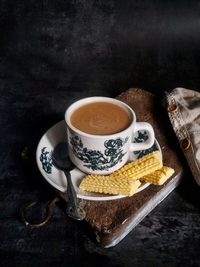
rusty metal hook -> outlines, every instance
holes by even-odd
[[[28,211],[38,203],[37,201],[33,202],[29,204],[25,207],[22,209],[21,214],[22,219],[26,226],[29,226],[33,228],[38,228],[43,226],[47,224],[52,216],[52,207],[55,203],[59,201],[59,199],[57,196],[47,204],[46,209],[46,215],[44,219],[38,223],[32,223],[28,220],[26,215]]]

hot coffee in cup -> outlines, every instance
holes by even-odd
[[[69,154],[70,158],[75,165],[84,172],[88,173],[103,174],[103,175],[108,174],[120,168],[129,160],[129,152],[147,149],[153,145],[154,141],[154,132],[152,127],[149,123],[143,122],[136,122],[135,112],[126,104],[118,100],[106,97],[90,97],[79,100],[74,103],[66,110],[65,119],[67,126],[67,140],[69,148]],[[133,137],[136,132],[146,130],[148,137],[146,141],[139,143],[133,143]]]

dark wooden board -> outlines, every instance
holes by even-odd
[[[138,193],[133,196],[111,201],[84,201],[83,204],[87,215],[86,220],[91,226],[96,235],[96,239],[102,246],[107,247],[115,246],[118,243],[147,215],[162,201],[163,201],[172,190],[175,189],[180,182],[183,175],[183,169],[180,157],[181,153],[172,130],[166,113],[163,106],[162,108],[160,99],[155,98],[152,94],[144,90],[134,88],[136,89],[130,89],[120,95],[118,98],[128,104],[136,111],[137,121],[146,121],[152,124],[154,128],[156,138],[161,146],[164,164],[175,169],[175,174],[162,186],[151,185],[143,191]]]

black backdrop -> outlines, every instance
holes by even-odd
[[[26,124],[26,131],[34,132],[32,124],[36,123],[44,125],[44,130],[49,117],[63,116],[64,111],[69,104],[78,98],[95,95],[102,95],[114,97],[130,87],[140,87],[160,95],[166,90],[179,86],[199,90],[200,48],[199,44],[200,38],[200,1],[163,1],[157,0],[151,1],[147,0],[141,1],[116,1],[112,0],[102,1],[89,0],[85,1],[64,0],[60,1],[39,1],[7,0],[0,3],[0,90],[2,98],[0,99],[3,121],[8,121],[11,129],[14,121],[16,131]],[[4,125],[3,132],[8,133]],[[11,112],[14,117],[9,117]]]
[[[166,205],[159,208],[121,245],[115,249],[107,252],[92,245],[87,238],[78,232],[78,226],[72,222],[65,224],[66,218],[60,211],[55,211],[55,219],[49,227],[37,232],[28,231],[19,219],[19,211],[22,206],[42,193],[41,184],[41,177],[36,171],[34,154],[39,138],[54,123],[61,119],[67,106],[75,100],[86,96],[101,95],[114,97],[130,87],[140,87],[160,95],[166,90],[179,86],[199,90],[200,50],[200,1],[128,0],[59,0],[55,1],[41,0],[0,0],[0,134],[1,161],[0,168],[0,220],[0,261],[3,266],[60,266],[68,262],[73,266],[85,266],[88,260],[92,266],[101,266],[107,262],[109,266],[161,266],[194,266],[199,266],[200,261],[196,253],[199,249],[199,209],[196,205],[198,197],[194,193],[194,199],[186,199],[176,192],[165,201]],[[156,231],[156,222],[168,215],[172,212],[177,230],[170,233],[165,227],[162,238],[167,241],[165,247],[159,247],[160,237]],[[144,244],[141,238],[145,226],[152,225],[151,238]],[[28,146],[30,161],[22,162],[21,153]],[[176,242],[170,242],[171,234]],[[187,217],[183,214],[183,210],[188,212]],[[194,240],[193,227],[197,236]],[[78,262],[78,256],[85,260]],[[147,257],[144,257],[144,246]]]
[[[80,93],[84,95],[104,94],[115,95],[131,86],[139,86],[157,92],[164,89],[170,89],[177,86],[182,86],[190,88],[198,88],[199,80],[199,54],[200,24],[199,20],[200,8],[200,1],[161,1],[157,0],[151,1],[146,0],[142,1],[91,1],[34,1],[9,0],[1,2],[0,14],[1,18],[1,78],[7,78],[20,84],[20,92],[26,94],[52,94],[56,91],[61,91],[77,97]]]

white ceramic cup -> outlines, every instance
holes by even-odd
[[[88,97],[75,102],[65,111],[65,119],[67,126],[67,140],[69,152],[69,156],[74,165],[85,173],[89,173],[106,175],[122,167],[129,159],[129,153],[134,151],[145,150],[153,146],[155,140],[154,131],[150,124],[145,122],[136,122],[136,116],[132,108],[123,102],[109,97]],[[131,123],[127,128],[120,132],[107,135],[95,135],[86,133],[74,127],[71,122],[71,117],[74,111],[86,104],[92,103],[94,102],[108,102],[119,106],[125,109],[129,114],[131,118]],[[137,131],[145,131],[147,138],[144,142],[133,142],[133,138]]]

